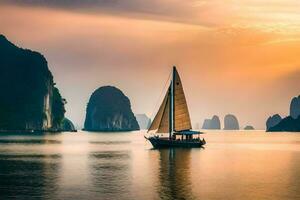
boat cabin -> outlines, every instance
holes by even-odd
[[[193,140],[200,140],[200,134],[204,134],[203,133],[199,131],[186,130],[184,131],[174,132],[173,135],[173,140],[180,140],[184,141],[184,140],[188,141]]]

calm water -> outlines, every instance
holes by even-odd
[[[150,145],[140,132],[116,134],[87,133],[83,132],[40,136],[0,136],[0,199],[49,199],[53,200],[100,199],[213,199],[235,199],[239,200],[256,199],[284,200],[300,199],[300,134],[269,134],[262,132],[257,131],[253,132],[218,132],[206,134],[205,138],[208,144],[205,149],[194,149],[152,150]]]

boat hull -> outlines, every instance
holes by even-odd
[[[146,138],[150,141],[154,148],[158,149],[159,148],[199,148],[203,147],[204,144],[205,146],[205,141],[199,140],[186,141],[184,140],[173,140],[165,139],[154,137],[149,137],[151,138]]]

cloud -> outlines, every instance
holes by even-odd
[[[116,15],[125,15],[133,17],[137,15],[140,17],[142,15],[149,18],[162,18],[163,20],[178,21],[183,21],[192,23],[195,19],[195,7],[193,6],[194,0],[185,1],[177,0],[112,0],[5,0],[0,2],[4,4],[23,6],[34,6],[52,8],[66,9],[79,12],[106,13],[110,13]]]
[[[73,7],[92,6],[99,6],[109,4],[113,4],[117,2],[118,0],[75,0],[5,0],[2,2],[13,4],[23,5],[36,6],[46,6],[65,7]]]
[[[283,31],[297,28],[299,23],[300,16],[299,12],[300,4],[298,0],[286,0],[288,1],[274,0],[271,2],[268,0],[245,0],[241,1],[231,0],[170,0],[1,0],[0,4],[8,4],[13,5],[35,7],[33,6],[59,9],[63,9],[75,12],[87,12],[95,14],[107,14],[146,19],[151,19],[196,24],[211,27],[238,25],[259,28],[269,31]]]
[[[119,11],[140,12],[160,14],[168,14],[173,13],[184,12],[188,7],[192,7],[191,1],[183,2],[179,0],[142,0],[144,1],[136,0],[5,0],[1,2],[9,4],[19,5],[26,6],[36,6],[53,7],[69,9],[73,8],[74,9],[107,9]]]

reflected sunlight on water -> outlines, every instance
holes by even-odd
[[[32,135],[24,136],[16,136],[4,135],[0,136],[0,199],[69,199],[168,199],[282,199],[300,199],[300,134],[282,133],[276,133],[268,134],[261,131],[221,132],[211,132],[204,135],[207,142],[205,149],[174,149],[154,150],[148,142],[143,138],[143,134],[138,132],[128,133],[88,133],[84,132],[37,136]]]

